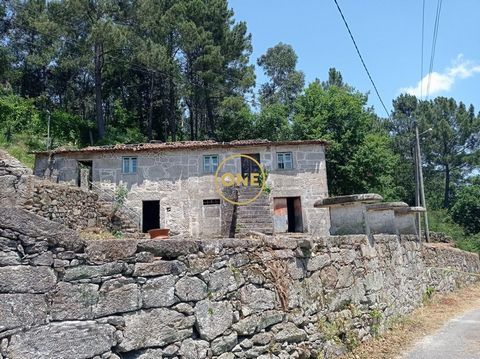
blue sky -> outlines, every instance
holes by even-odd
[[[253,48],[252,63],[269,48],[280,42],[291,44],[299,57],[298,68],[305,73],[307,83],[317,78],[324,80],[331,66],[340,70],[345,81],[362,92],[370,92],[369,101],[379,115],[386,116],[363,68],[333,0],[229,0],[235,14],[235,19],[245,21],[252,36]],[[405,91],[418,94],[421,69],[421,34],[422,0],[338,0],[370,72],[389,111],[392,107],[392,100]],[[438,96],[452,97],[467,104],[474,103],[477,113],[480,109],[480,0],[443,0],[434,64],[430,82],[430,98]],[[437,0],[426,0],[425,18],[424,77],[428,73]],[[257,86],[265,80],[262,70],[257,68]],[[423,83],[425,95],[427,80]]]

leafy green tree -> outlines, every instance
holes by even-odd
[[[271,141],[276,141],[287,140],[291,138],[291,126],[288,120],[289,114],[286,106],[280,103],[264,104],[260,113],[256,114],[254,122],[255,127],[254,134],[255,138],[267,139]]]
[[[449,207],[456,188],[461,185],[465,178],[479,163],[480,153],[479,149],[480,139],[478,135],[480,128],[479,118],[475,115],[473,105],[467,110],[463,103],[457,104],[455,100],[440,97],[430,101],[418,101],[415,96],[407,95],[401,95],[393,101],[394,110],[391,118],[386,122],[386,126],[393,140],[393,149],[400,157],[400,174],[397,178],[397,185],[401,185],[407,192],[407,200],[412,204],[415,192],[414,171],[414,155],[413,148],[414,142],[413,121],[417,120],[420,133],[424,133],[420,140],[421,142],[423,166],[427,201],[432,208]]]
[[[419,104],[416,97],[408,94],[403,94],[393,100],[393,111],[391,117],[384,122],[384,126],[390,135],[392,148],[394,152],[398,157],[397,169],[395,179],[395,185],[399,188],[403,188],[404,192],[401,199],[412,205],[415,205],[415,174],[414,135],[414,121],[416,117]],[[423,122],[419,122],[420,133],[426,130]]]
[[[332,195],[359,193],[369,191],[379,191],[389,198],[398,197],[392,188],[394,171],[397,163],[397,157],[392,152],[387,134],[376,129],[376,118],[372,111],[366,108],[366,96],[347,87],[329,86],[323,86],[318,80],[308,86],[304,94],[297,99],[294,121],[294,138],[305,139],[325,139],[330,142],[327,151],[327,176],[329,183],[329,188]]]
[[[2,130],[2,135],[7,142],[11,142],[14,135],[19,133],[26,132],[33,134],[38,129],[40,122],[39,114],[32,101],[12,94],[10,95],[0,97],[0,127]]]
[[[451,209],[451,214],[454,221],[462,226],[467,235],[472,235],[480,233],[480,185],[469,185],[462,188],[457,195],[456,201],[455,202]]]
[[[251,137],[253,128],[253,116],[249,107],[245,102],[244,98],[240,96],[232,96],[224,99],[220,105],[219,114],[219,121],[217,129],[217,137],[219,141],[229,141],[247,139]]]
[[[304,84],[304,76],[303,72],[296,70],[296,67],[298,58],[291,45],[280,43],[268,49],[266,53],[257,59],[257,64],[264,69],[264,73],[269,77],[270,81],[261,86],[260,94],[261,102],[267,104],[280,103],[286,106],[289,110],[297,95],[302,91]]]
[[[444,208],[449,208],[452,197],[452,184],[458,183],[464,176],[472,170],[472,163],[470,160],[480,152],[480,120],[467,110],[464,104],[460,102],[458,105],[454,99],[450,98],[439,97],[430,102],[429,111],[424,114],[424,118],[427,125],[433,129],[430,138],[425,147],[426,151],[426,159],[433,168],[442,168],[444,180],[444,189],[443,204]]]

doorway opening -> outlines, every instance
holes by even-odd
[[[274,220],[275,232],[279,233],[292,232],[303,232],[303,225],[302,214],[301,201],[300,197],[281,197],[279,198],[274,198]]]
[[[241,165],[242,175],[243,179],[248,177],[248,184],[249,186],[251,182],[250,177],[253,172],[254,173],[260,174],[260,169],[258,165],[253,161],[248,158],[242,157],[241,158]],[[259,163],[260,163],[260,155],[259,153],[256,153],[252,154],[244,154],[254,159]]]
[[[92,161],[78,161],[78,172],[77,183],[78,187],[79,187],[90,190],[92,186],[92,171],[93,165]]]
[[[152,229],[156,229],[160,228],[160,200],[148,200],[142,202],[142,231],[145,233]]]

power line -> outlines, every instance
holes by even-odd
[[[360,52],[353,35],[346,20],[340,7],[337,1],[338,0],[332,0],[334,1],[339,12],[341,16],[349,34],[353,43],[357,53],[366,72],[370,80],[379,99],[387,115],[387,117],[390,117],[389,111],[387,109],[382,99],[375,83],[370,73]]]
[[[421,44],[421,67],[420,86],[420,100],[422,99],[423,95],[423,74],[424,54],[424,37],[425,9],[425,0],[423,0],[422,11],[422,25]]]
[[[428,99],[430,87],[431,78],[431,74],[432,74],[435,55],[436,45],[438,34],[438,30],[440,21],[440,17],[442,5],[443,0],[438,0],[437,3],[436,14],[435,19],[433,36],[432,43],[431,55],[430,59],[429,72],[427,84],[426,98]]]

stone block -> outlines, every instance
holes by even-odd
[[[189,338],[182,342],[179,353],[183,359],[204,359],[208,357],[209,349],[209,342],[201,340],[196,340]]]
[[[224,268],[210,274],[208,280],[208,286],[209,290],[215,298],[219,298],[230,292],[235,290],[239,288],[245,281],[242,275],[238,269],[234,268]]]
[[[185,271],[186,267],[182,262],[173,260],[174,261],[156,260],[156,261],[145,263],[135,263],[135,269],[133,275],[136,276],[146,276],[144,277],[154,276],[174,274],[177,275]]]
[[[280,330],[275,336],[275,340],[280,343],[284,343],[285,342],[290,343],[294,343],[301,342],[307,339],[307,335],[304,330],[300,329],[293,323],[288,322],[284,323],[278,325]]]
[[[236,332],[232,332],[230,335],[219,337],[213,340],[211,344],[212,353],[215,355],[219,355],[226,352],[230,352],[235,346],[238,342],[238,336]]]
[[[62,282],[57,285],[54,291],[50,296],[51,307],[50,311],[53,320],[70,320],[93,319],[93,309],[98,301],[98,285],[86,283],[76,284]]]
[[[8,266],[6,267],[0,267],[0,293],[46,293],[54,287],[57,279],[53,269],[46,267],[14,266]]]
[[[47,316],[47,307],[44,294],[0,294],[0,332],[11,329],[36,325],[44,324]]]
[[[233,322],[233,312],[231,304],[225,301],[219,302],[214,302],[209,300],[205,300],[197,303],[195,307],[196,326],[201,338],[205,339],[210,341],[223,334],[226,330],[230,328]]]
[[[276,301],[276,296],[274,292],[263,288],[258,288],[253,285],[248,285],[243,287],[240,291],[240,296],[242,305],[241,309],[243,316],[247,316],[253,313],[263,312],[264,310],[274,309]]]
[[[54,263],[53,254],[50,252],[44,252],[38,255],[39,256],[34,257],[30,260],[31,264],[36,265],[46,266],[50,266]]]
[[[18,253],[17,252],[9,251],[1,251],[0,254],[0,266],[12,266],[20,264],[20,258]]]
[[[87,242],[85,252],[87,255],[87,260],[92,263],[98,264],[108,262],[120,260],[124,260],[128,258],[134,257],[137,250],[137,240],[123,240],[115,239],[113,240],[92,240]]]
[[[175,292],[178,297],[183,301],[198,301],[206,298],[208,293],[207,290],[207,285],[200,279],[196,277],[190,277],[186,276],[179,280],[175,286]]]
[[[251,335],[257,332],[259,332],[273,325],[283,321],[284,317],[284,313],[280,311],[274,310],[269,310],[261,313],[252,315],[240,320],[236,323],[231,326],[238,334],[243,336],[247,335]]]
[[[82,321],[84,322],[70,321],[72,322],[52,323],[26,331],[12,336],[7,351],[7,357],[13,359],[63,359],[67,358],[84,359],[91,358],[109,351],[117,344],[114,336],[115,328],[107,324],[98,324],[93,321]]]
[[[138,242],[138,250],[152,253],[156,256],[168,259],[174,259],[180,256],[199,252],[199,247],[196,241],[183,239],[170,239],[168,240],[147,240]]]
[[[320,254],[306,259],[306,266],[308,271],[316,271],[321,269],[330,263],[330,256],[327,254]]]
[[[123,279],[113,279],[105,282],[100,289],[98,302],[95,308],[95,316],[100,317],[119,313],[130,312],[141,308],[142,303],[140,291],[138,285],[130,280],[122,278]]]
[[[194,317],[188,317],[173,310],[160,308],[147,311],[143,311],[125,315],[125,329],[123,332],[123,340],[119,345],[119,351],[124,352],[146,348],[163,346],[180,341],[191,336],[193,332]]]
[[[109,276],[122,273],[127,267],[125,263],[113,262],[107,264],[92,266],[94,265],[83,265],[75,267],[67,268],[65,271],[64,280],[69,281],[92,278],[96,277]]]
[[[142,287],[143,308],[162,307],[167,307],[171,306],[177,302],[175,295],[175,284],[177,277],[170,275],[149,279]]]

